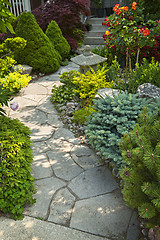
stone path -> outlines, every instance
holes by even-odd
[[[61,67],[57,73],[42,77],[37,80],[32,82],[24,89],[20,93],[13,101],[18,102],[19,108],[17,112],[10,111],[11,118],[17,118],[31,129],[31,138],[33,142],[33,151],[34,159],[32,169],[32,174],[35,178],[35,186],[37,191],[35,195],[37,200],[35,204],[30,206],[26,206],[24,212],[25,218],[21,221],[15,221],[2,216],[0,219],[0,239],[3,240],[38,240],[43,239],[52,240],[75,239],[73,240],[85,239],[92,240],[111,239],[122,240],[120,239],[134,240],[138,240],[138,225],[135,213],[125,205],[119,188],[109,169],[100,164],[97,156],[94,151],[87,146],[81,143],[69,130],[64,128],[63,123],[59,120],[57,112],[50,101],[51,91],[53,84],[60,85],[59,77],[62,72],[78,68],[72,62],[66,67]]]

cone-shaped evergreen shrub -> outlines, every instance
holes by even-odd
[[[19,37],[23,37],[26,41],[27,39],[27,44],[25,48],[21,50],[17,50],[15,53],[15,58],[19,64],[27,64],[33,67],[33,70],[38,71],[44,73],[49,73],[54,72],[60,67],[61,57],[59,53],[55,50],[52,44],[48,38],[43,32],[37,23],[34,16],[29,12],[24,12],[20,15],[19,19],[16,30],[15,29],[16,35]]]
[[[124,181],[124,186],[122,191],[124,198],[128,205],[134,208],[138,208],[139,213],[142,218],[148,219],[149,222],[155,225],[160,225],[160,114],[157,110],[156,114],[149,116],[145,110],[140,116],[137,124],[131,133],[124,136],[120,145],[120,147],[124,161],[127,165],[121,172],[121,176]]]
[[[63,36],[61,30],[58,25],[55,21],[51,21],[48,26],[46,32],[46,34],[52,43],[54,47],[59,53],[62,57],[64,60],[69,54],[71,49],[70,46],[67,41]]]

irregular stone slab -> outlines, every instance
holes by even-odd
[[[51,152],[60,153],[69,153],[71,150],[73,146],[74,145],[66,141],[63,141],[59,139],[50,138],[50,139],[46,141],[46,143],[49,149],[53,151]]]
[[[50,74],[50,75],[39,78],[37,82],[40,83],[44,84],[42,83],[44,82],[48,82],[48,84],[52,83],[53,86],[53,81],[59,81],[60,80],[59,76],[61,75],[57,74],[53,73],[54,74]]]
[[[47,89],[43,86],[37,83],[31,83],[25,88],[24,93],[24,94],[29,95],[27,94],[40,95],[46,95],[47,93]]]
[[[100,165],[99,159],[93,150],[91,150],[88,146],[80,145],[76,145],[78,146],[74,146],[71,152],[71,155],[74,161],[83,168],[86,169],[96,166]]]
[[[121,91],[116,89],[108,88],[101,88],[103,89],[98,89],[98,91],[95,97],[95,99],[105,98],[106,96],[106,95],[112,98],[113,98],[114,95],[118,96]]]
[[[40,101],[38,106],[37,107],[38,110],[44,111],[44,112],[58,115],[58,113],[56,109],[54,107],[51,101],[50,102],[50,97],[47,97],[45,98]]]
[[[25,95],[25,98],[28,99],[35,101],[38,103],[39,102],[46,96],[42,95],[38,95],[29,94]]]
[[[58,115],[56,115],[53,113],[49,114],[48,115],[48,124],[49,124],[57,128],[61,128],[60,127],[62,128],[63,127],[63,123],[59,120]]]
[[[32,146],[33,153],[38,154],[44,153],[45,152],[49,150],[49,149],[46,143],[44,142],[34,142]]]
[[[34,152],[34,158],[32,164],[32,168],[31,173],[34,178],[37,179],[47,178],[53,176],[53,172],[52,171],[51,166],[47,158],[46,154],[39,153],[35,154]]]
[[[36,198],[36,203],[32,205],[28,206],[25,207],[24,214],[34,217],[37,217],[45,219],[47,218],[48,210],[51,200],[56,191],[61,188],[65,186],[66,183],[56,178],[52,177],[51,178],[47,178],[35,181],[35,187],[37,191],[35,195],[34,193],[34,197]]]
[[[23,109],[25,107],[36,107],[38,103],[39,102],[26,98],[24,97],[26,96],[21,96],[14,98],[14,100],[10,103],[14,102],[17,102],[19,106],[18,109],[19,110]]]
[[[3,217],[0,218],[0,234],[1,240],[18,240],[16,239],[23,240],[109,240],[109,239],[96,236],[86,233],[72,229],[67,228],[53,223],[51,223],[44,221],[39,220],[31,217],[25,216],[23,220],[19,221],[18,219],[17,221]]]
[[[125,237],[126,232],[128,227],[128,223],[130,219],[132,212],[125,204],[119,191],[115,191],[117,192],[107,194],[102,196],[95,197],[90,199],[83,200],[76,202],[72,215],[70,227],[76,229],[77,229],[98,235],[116,239],[119,240]]]
[[[67,226],[69,226],[70,219],[74,204],[75,198],[68,190],[68,189],[65,188],[58,191],[58,192],[54,198],[50,206],[50,214],[48,220],[48,221],[60,224]]]
[[[109,170],[109,169],[104,166],[102,167],[97,167],[87,170],[81,174],[77,177],[72,180],[68,186],[80,199],[87,198],[95,196],[102,194],[108,193],[118,188],[118,186],[116,182],[112,176],[110,171]]]
[[[156,98],[160,98],[160,88],[157,87],[149,83],[145,83],[141,85],[140,85],[137,90],[137,94],[138,93],[140,98],[145,98],[149,99],[151,98],[155,99]]]
[[[73,133],[69,130],[65,128],[60,128],[56,130],[54,135],[54,139],[58,139],[65,140],[74,144],[76,144],[80,143],[80,140],[76,138],[75,137]]]
[[[55,131],[53,127],[47,124],[45,125],[40,126],[38,125],[28,124],[30,125],[26,124],[27,125],[29,126],[32,133],[31,134],[31,140],[36,142],[37,141],[43,141],[48,139],[53,135],[54,131]]]
[[[136,212],[134,211],[130,221],[129,226],[127,233],[127,237],[126,240],[135,240],[140,238],[140,226],[139,221],[138,221]]]
[[[25,122],[28,123],[28,122],[35,125],[41,125],[46,123],[47,121],[47,115],[43,112],[35,109],[35,107],[33,110],[33,108],[29,110],[28,108],[23,110],[22,109],[21,114],[20,112],[18,118],[25,123]]]
[[[75,177],[84,171],[82,169],[73,161],[68,153],[61,152],[57,152],[57,153],[53,151],[54,152],[51,151],[47,152],[48,157],[52,168],[56,176],[60,178],[68,181]]]

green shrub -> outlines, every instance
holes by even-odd
[[[12,92],[11,93],[8,89],[4,89],[2,85],[0,85],[0,115],[4,115],[5,114],[5,110],[1,107],[6,106],[8,106],[8,102],[11,98]]]
[[[12,72],[10,73],[6,76],[4,78],[0,78],[0,84],[4,85],[3,86],[3,88],[7,89],[12,92],[16,93],[20,91],[20,89],[27,86],[31,79],[31,77],[27,74],[22,75],[20,72]]]
[[[158,106],[157,103],[150,103],[144,99],[140,98],[135,94],[130,94],[124,93],[126,94],[120,94],[112,98],[108,96],[104,99],[102,98],[96,101],[94,101],[94,105],[96,112],[93,112],[92,115],[87,122],[87,134],[90,142],[96,150],[100,152],[102,156],[106,159],[110,159],[113,164],[118,168],[123,167],[124,163],[121,156],[119,148],[119,143],[122,136],[132,130],[136,123],[137,116],[141,111],[143,107],[147,105],[147,108],[154,109]]]
[[[155,225],[159,225],[160,221],[160,123],[160,115],[158,111],[156,113],[149,116],[145,110],[140,116],[138,120],[138,124],[134,128],[132,132],[124,136],[120,145],[120,147],[124,162],[128,165],[121,171],[120,175],[124,182],[124,186],[122,191],[124,198],[128,205],[134,208],[137,208],[140,216],[141,217],[146,219],[155,226]]]
[[[36,22],[35,18],[34,17],[31,13],[32,12],[24,12],[19,16],[19,20],[15,31],[17,36],[21,37],[27,40],[27,44],[25,48],[22,50],[17,50],[14,55],[18,63],[23,64],[27,64],[33,67],[33,70],[38,71],[44,73],[49,73],[54,72],[60,67],[61,57],[57,51],[54,48],[52,44],[48,38],[43,32]]]
[[[33,183],[34,178],[30,175],[31,168],[31,164],[33,160],[31,149],[31,142],[29,136],[30,132],[29,128],[25,126],[16,119],[12,120],[9,118],[0,116],[0,208],[2,212],[6,213],[10,213],[12,218],[17,219],[21,219],[23,216],[23,209],[25,203],[33,203],[34,201],[32,196],[35,191]]]
[[[98,69],[96,73],[92,68],[84,74],[78,73],[77,74],[73,79],[73,83],[76,85],[76,89],[72,90],[76,93],[78,93],[81,99],[85,99],[90,98],[88,99],[93,99],[97,93],[98,89],[101,88],[110,88],[113,86],[113,82],[107,82],[106,79],[106,73],[107,71],[104,66],[103,68]]]
[[[88,119],[88,117],[93,113],[91,112],[95,112],[95,110],[92,106],[88,105],[90,106],[85,106],[82,108],[78,110],[75,110],[73,114],[74,120],[73,118],[73,122],[77,123],[77,124],[81,123],[79,124],[84,124]]]
[[[73,91],[74,90],[65,85],[62,85],[57,88],[56,85],[54,85],[52,91],[51,102],[55,104],[58,103],[66,103],[68,101],[72,100],[74,98],[75,94]]]
[[[58,25],[55,21],[51,21],[48,26],[46,32],[46,34],[50,40],[54,47],[59,53],[62,57],[62,59],[64,59],[69,55],[71,48],[67,41],[63,36],[61,30]]]
[[[154,61],[154,58],[151,59],[153,60],[149,63],[144,57],[142,64],[140,66],[138,63],[137,68],[138,69],[133,70],[132,77],[130,81],[133,81],[133,85],[134,83],[137,87],[138,89],[138,86],[144,83],[150,83],[158,87],[160,87],[160,64],[157,60],[157,62]]]

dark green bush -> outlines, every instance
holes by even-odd
[[[6,89],[5,90],[1,84],[0,86],[0,115],[1,115],[5,114],[5,110],[1,107],[6,106],[8,106],[8,101],[11,100],[11,95],[14,93],[9,91],[11,90]]]
[[[16,119],[12,120],[9,118],[0,115],[0,210],[5,213],[10,213],[12,218],[19,219],[23,218],[23,209],[25,203],[31,203],[35,202],[32,196],[35,191],[33,183],[34,178],[30,175],[31,168],[31,164],[33,160],[31,149],[31,141],[29,136],[30,132],[29,128],[25,126],[20,122]]]
[[[26,47],[22,50],[17,50],[14,55],[18,63],[23,64],[27,64],[33,67],[33,71],[34,70],[44,73],[49,73],[54,72],[60,67],[61,57],[57,51],[54,48],[52,44],[48,38],[43,32],[42,30],[36,22],[35,17],[29,12],[24,12],[19,16],[19,20],[15,31],[17,36],[23,38],[28,41]]]
[[[120,145],[122,155],[124,162],[128,165],[123,169],[122,169],[120,174],[124,182],[124,185],[122,191],[124,198],[128,205],[134,208],[137,208],[139,213],[140,217],[147,219],[147,221],[153,224],[153,226],[160,224],[160,115],[158,111],[154,114],[149,116],[145,110],[140,116],[138,120],[138,124],[134,128],[132,132],[124,136]]]
[[[119,143],[122,136],[132,130],[136,123],[137,116],[141,111],[143,107],[147,105],[148,108],[153,109],[157,107],[156,103],[150,103],[144,99],[140,98],[135,94],[130,94],[124,93],[126,94],[120,94],[112,98],[108,96],[104,99],[103,98],[98,100],[94,101],[94,105],[96,112],[93,112],[92,115],[87,122],[87,134],[90,142],[96,150],[100,152],[103,157],[107,160],[107,159],[111,160],[114,165],[119,168],[124,165],[120,152],[119,147]]]
[[[69,71],[71,72],[64,72],[60,77],[60,82],[64,84],[65,85],[58,86],[60,87],[53,86],[51,100],[53,104],[60,103],[66,103],[68,101],[72,100],[76,95],[73,91],[74,88],[75,90],[75,85],[73,83],[73,79],[75,75],[76,77],[76,72],[73,70]]]
[[[61,30],[58,25],[55,21],[51,21],[48,26],[46,32],[46,34],[50,40],[54,47],[59,53],[62,57],[62,59],[64,59],[69,55],[71,48],[67,41],[63,36]]]

